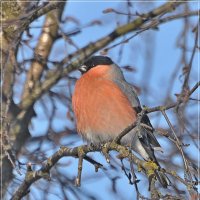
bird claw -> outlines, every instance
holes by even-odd
[[[137,165],[138,170],[137,168],[138,172],[141,172],[142,170],[142,166],[138,164]]]
[[[106,159],[107,163],[110,163],[110,158],[108,146],[106,143],[104,146],[103,144],[102,151],[102,152]]]

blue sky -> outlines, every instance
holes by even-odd
[[[144,84],[149,84],[150,91],[142,90],[139,96],[142,105],[153,106],[162,105],[166,96],[167,86],[169,85],[170,78],[174,68],[178,64],[181,51],[176,46],[176,41],[180,34],[183,24],[183,20],[177,20],[159,26],[159,31],[151,30],[147,31],[130,40],[129,43],[124,45],[124,51],[119,63],[118,53],[121,47],[119,46],[109,51],[108,55],[120,66],[128,65],[135,66],[137,72],[129,73],[124,71],[125,76],[128,81],[139,87]],[[90,42],[94,42],[98,39],[108,34],[117,26],[116,21],[119,21],[120,24],[126,23],[127,17],[119,15],[113,13],[105,14],[102,11],[108,8],[114,8],[117,10],[125,11],[126,5],[124,2],[112,2],[108,1],[98,2],[75,2],[69,1],[65,9],[63,17],[70,16],[75,17],[80,26],[84,26],[94,20],[101,20],[102,25],[89,28],[84,28],[81,34],[71,37],[80,48],[86,45]],[[93,194],[98,194],[99,199],[119,199],[123,198],[128,199],[135,199],[135,193],[132,185],[129,184],[127,178],[122,174],[117,184],[118,192],[117,196],[111,196],[111,182],[104,175],[101,179],[101,174],[106,173],[101,171],[97,174],[94,171],[94,167],[84,161],[83,170],[82,187],[87,191],[92,191]],[[45,118],[46,114],[42,108],[40,103],[36,103],[35,107],[38,117],[32,120],[32,125],[30,128],[32,137],[43,135],[47,129],[49,121]],[[54,130],[64,130],[66,126],[73,128],[75,125],[67,120],[66,115],[68,108],[57,102],[57,107],[53,124]],[[65,57],[67,52],[72,52],[76,49],[71,46],[67,46],[62,40],[58,40],[54,46],[49,59],[58,61]],[[164,2],[157,1],[148,3],[140,1],[133,6],[132,11],[144,12],[153,9]],[[72,177],[76,176],[77,170],[77,159],[69,158],[64,158],[59,163],[65,163],[70,160],[74,163],[65,168],[61,167],[60,172],[68,174]],[[176,78],[174,86],[170,91],[171,98],[175,100],[174,94],[181,92],[182,79]],[[51,192],[58,194],[58,196],[48,193],[48,199],[63,199],[59,197],[58,183],[53,178]],[[198,78],[198,59],[196,54],[194,61],[192,73],[193,80],[190,83],[192,87]],[[27,47],[18,53],[18,59],[26,58],[30,58],[33,52]],[[157,126],[167,127],[162,118],[158,121],[154,114],[150,115],[153,124]],[[44,144],[42,148],[48,157],[57,150],[51,148],[50,144]],[[61,27],[63,31],[68,32],[76,28],[76,24],[69,22]],[[70,140],[78,141],[72,146],[82,145],[82,141],[77,137],[73,137],[63,139],[63,145]],[[94,154],[93,158],[104,164],[108,169],[109,166],[100,154]],[[31,29],[35,39],[31,44],[35,46],[38,37],[40,33],[40,29]],[[193,47],[194,39],[193,34],[189,31],[187,39],[189,46]],[[36,197],[30,195],[31,199],[39,199],[41,194],[35,187],[31,187],[31,191],[35,191]],[[63,80],[63,87],[61,82],[59,87],[53,87],[53,90],[60,90],[65,91],[65,86]],[[32,24],[32,27],[42,24],[44,19],[43,17]],[[153,72],[151,75],[147,73],[144,77],[145,72],[148,68],[152,68]],[[70,76],[80,77],[80,72],[74,72]],[[146,184],[145,177],[141,176],[142,181],[138,185]],[[197,2],[191,4],[192,9],[197,9]],[[194,27],[197,22],[197,17],[192,17]],[[71,200],[77,199],[72,194],[68,194]],[[166,142],[162,140],[161,142],[165,149],[167,147]],[[112,178],[116,175],[115,171],[109,174]],[[181,76],[181,66],[177,77]],[[170,112],[170,116],[173,122],[174,116]],[[190,147],[189,153],[196,148]],[[51,105],[47,104],[50,111],[52,109]],[[94,173],[94,178],[87,179]],[[113,42],[114,44],[121,40],[121,38]],[[192,53],[188,52],[188,59]],[[43,180],[39,180],[40,183],[46,182]],[[197,99],[197,91],[194,95]],[[14,101],[18,101],[17,95]],[[43,99],[48,98],[44,95]],[[133,32],[128,35],[131,36]],[[120,170],[118,173],[122,173]]]

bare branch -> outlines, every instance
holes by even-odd
[[[132,153],[130,157],[130,151],[124,147],[116,143],[129,132],[138,124],[140,125],[140,122],[144,114],[149,112],[162,111],[170,109],[176,106],[179,102],[176,103],[172,105],[174,106],[165,106],[167,107],[160,106],[153,108],[146,108],[138,115],[140,116],[138,120],[134,123],[121,132],[115,139],[113,142],[104,144],[102,147],[92,145],[86,146],[88,145],[76,147],[71,149],[67,147],[61,147],[59,151],[58,151],[54,154],[44,163],[43,168],[37,171],[33,172],[32,171],[30,175],[28,172],[24,181],[20,186],[13,196],[13,200],[15,199],[15,200],[19,199],[25,195],[26,195],[27,191],[31,184],[38,180],[38,179],[46,177],[52,167],[63,157],[68,156],[77,157],[79,158],[78,171],[78,176],[76,180],[77,187],[78,186],[80,186],[81,177],[82,165],[83,160],[85,156],[88,152],[101,151],[106,147],[108,151],[114,150],[119,152],[120,153],[118,157],[118,158],[122,159],[128,157],[136,164],[140,166],[145,169],[145,163],[146,162],[139,159],[134,155]],[[180,142],[175,133],[174,134],[175,138],[178,143],[176,143],[178,148],[181,149],[182,154],[184,159],[185,161],[185,159]],[[190,183],[183,181],[182,182],[187,185]],[[194,88],[197,88],[196,84],[192,90],[193,92]],[[186,170],[188,165],[186,163]],[[164,116],[166,117],[166,115],[164,112]],[[166,118],[168,122],[169,122],[168,118]],[[170,127],[172,127],[170,122]],[[198,86],[200,83],[199,81]],[[176,177],[178,177],[177,174]]]
[[[34,103],[36,99],[40,97],[43,94],[59,80],[71,72],[79,67],[81,63],[82,63],[90,56],[113,41],[117,38],[123,35],[138,29],[141,26],[148,20],[154,17],[162,14],[168,12],[172,11],[178,6],[183,3],[181,2],[169,2],[143,15],[143,18],[139,17],[133,21],[125,25],[118,27],[107,36],[99,40],[84,47],[80,50],[76,51],[74,55],[73,54],[62,60],[58,66],[56,66],[56,70],[50,71],[47,74],[46,79],[43,83],[42,82],[40,87],[36,87],[32,93],[30,97],[25,99],[21,102],[20,107],[22,110],[26,109]],[[67,67],[63,68],[67,62],[69,62],[72,57],[74,61],[70,63]]]

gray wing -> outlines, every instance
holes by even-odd
[[[140,102],[136,92],[132,85],[127,82],[126,81],[123,74],[121,70],[116,64],[112,65],[112,69],[113,69],[111,73],[112,73],[113,80],[128,98],[133,108],[134,109],[135,109],[137,113],[141,112],[142,109],[141,108]],[[160,145],[155,137],[153,133],[153,131],[148,130],[142,127],[139,135],[140,138],[139,138],[145,147],[150,148],[151,145],[154,150],[162,150]],[[142,123],[144,123],[153,128],[147,115],[144,115],[142,121]],[[152,157],[151,155],[150,157]]]
[[[133,108],[138,108],[138,112],[142,111],[141,110],[141,107],[139,99],[135,90],[132,85],[128,83],[124,80],[120,81],[119,80],[115,81],[118,86],[128,98]]]
[[[115,81],[118,86],[128,98],[132,106],[137,112],[137,113],[141,112],[142,109],[141,108],[140,102],[136,92],[133,87],[133,86],[128,83],[124,80],[119,81],[118,79],[117,81]],[[140,138],[139,138],[144,147],[149,148],[149,144],[151,145],[154,150],[158,150],[162,151],[162,149],[156,138],[153,133],[153,131],[151,131],[142,127],[141,126]],[[143,120],[142,118],[142,123],[143,123],[153,128],[149,119],[147,115],[144,115]],[[149,157],[153,157],[155,156],[151,156]]]
[[[132,134],[132,148],[137,152],[146,160],[150,160],[154,161],[160,168],[160,166],[154,154],[154,150],[161,150],[162,152],[162,149],[156,138],[153,133],[154,132],[147,129],[143,128],[145,127],[141,127],[139,135],[134,129],[129,133]],[[128,98],[133,108],[134,109],[135,109],[137,113],[141,112],[141,107],[139,99],[136,92],[133,87],[129,83],[128,84],[124,78],[124,77],[120,68],[115,66],[113,66],[113,72],[114,78],[113,80]],[[163,187],[166,188],[169,184],[170,186],[170,181],[166,175],[162,172],[158,170],[155,170],[155,174],[157,178]],[[151,123],[147,115],[144,115],[143,120],[142,118],[142,123],[144,123],[151,127],[152,127]],[[128,141],[129,141],[129,137],[127,135],[121,140]]]
[[[162,149],[155,136],[154,137],[153,131],[148,130],[150,129],[146,129],[143,127],[140,128],[140,132],[138,135],[138,132],[133,129],[131,132],[132,134],[132,145],[133,149],[137,152],[146,160],[153,160],[160,168],[160,166],[154,154],[154,150],[158,150],[162,151]],[[136,92],[133,87],[130,84],[125,81],[124,77],[120,77],[123,79],[115,81],[118,86],[128,98],[132,106],[137,112],[138,114],[142,110],[139,99]],[[155,174],[157,178],[163,187],[166,188],[169,184],[170,186],[170,181],[168,177],[162,172],[158,170],[155,170]],[[144,115],[143,120],[142,118],[142,123],[146,124],[151,127],[153,128],[149,119],[147,115]],[[126,139],[126,135],[124,139],[125,141]],[[127,139],[128,141],[128,136]]]
[[[126,81],[122,72],[120,68],[120,67],[115,64],[114,65],[113,63],[111,72],[112,74],[112,81],[114,81],[123,92],[128,98],[133,108],[137,108],[137,106],[140,110],[140,111],[138,111],[139,113],[141,110],[141,109],[140,102],[138,98],[137,94],[132,85],[127,82]]]

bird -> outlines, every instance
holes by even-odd
[[[135,90],[131,84],[126,81],[122,71],[118,65],[114,63],[110,57],[99,55],[101,56],[93,56],[86,60],[79,68],[79,70],[82,74],[80,78],[76,81],[74,91],[72,97],[72,106],[76,121],[77,131],[88,143],[96,145],[105,143],[113,140],[127,127],[137,121],[138,115],[142,110],[139,99]],[[161,168],[155,156],[154,152],[162,149],[152,131],[141,126],[138,132],[135,127],[121,139],[121,144],[131,146],[131,149],[137,153],[146,161],[153,161],[157,165],[159,169],[154,171],[158,180],[165,189],[171,182],[164,172],[159,170]],[[141,122],[153,128],[151,123],[147,115],[144,115]]]

